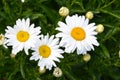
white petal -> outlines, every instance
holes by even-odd
[[[28,18],[27,17],[26,23],[25,23],[28,28],[30,24],[30,19]]]
[[[87,27],[87,26],[89,22],[89,20],[87,18],[82,26],[83,27]]]

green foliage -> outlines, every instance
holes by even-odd
[[[58,67],[60,67],[63,72],[63,73],[62,77],[58,78],[54,77],[53,74],[53,70],[49,71],[47,70],[45,74],[40,74],[38,70],[37,62],[29,60],[30,56],[26,56],[23,51],[18,53],[15,58],[11,58],[10,56],[11,52],[10,46],[9,49],[6,49],[2,46],[0,46],[0,80],[120,80],[120,59],[118,53],[120,49],[120,0],[27,0],[23,3],[19,0],[0,0],[0,33],[5,33],[6,26],[11,25],[9,26],[13,26],[18,18],[25,18],[29,17],[31,19],[31,23],[35,23],[36,26],[41,26],[42,30],[42,34],[46,34],[48,33],[51,35],[56,34],[55,28],[58,27],[57,22],[61,20],[64,21],[65,17],[61,17],[58,12],[60,8],[60,7],[64,6],[68,7],[70,11],[70,15],[77,14],[81,15],[85,15],[87,11],[92,11],[94,14],[94,18],[89,22],[94,22],[97,24],[103,24],[105,29],[104,32],[97,35],[98,40],[100,44],[100,46],[99,47],[95,47],[95,51],[92,51],[88,52],[91,56],[91,60],[87,62],[83,61],[83,55],[79,55],[78,56],[76,52],[69,54],[64,54],[64,59],[61,59],[61,63],[57,63]]]

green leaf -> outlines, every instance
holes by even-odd
[[[102,44],[100,44],[100,46],[102,50],[103,54],[105,57],[106,58],[110,58],[110,55],[108,49]]]
[[[58,14],[57,16],[58,13],[54,10],[46,6],[42,5],[41,6],[41,7],[45,13],[52,23],[56,23],[58,21],[57,18]]]
[[[103,42],[110,38],[115,34],[120,31],[120,28],[116,26],[115,26],[109,30],[105,35],[101,41],[102,42]]]
[[[25,73],[23,68],[24,64],[24,60],[26,59],[22,59],[25,57],[23,57],[23,53],[22,52],[20,59],[20,71],[23,78],[24,80],[25,78]]]
[[[76,80],[74,76],[73,78],[73,75],[70,73],[71,72],[63,69],[63,71],[65,74],[69,79],[70,80]]]

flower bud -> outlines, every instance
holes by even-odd
[[[119,59],[120,57],[120,49],[118,53],[119,55]]]
[[[102,24],[98,24],[96,30],[96,32],[101,33],[104,31],[104,26]]]
[[[86,54],[84,55],[83,56],[83,60],[86,62],[88,62],[91,58],[90,54]]]
[[[59,12],[60,16],[64,16],[63,17],[68,15],[69,13],[69,9],[66,7],[61,7],[59,10]]]
[[[95,16],[94,15],[93,12],[89,11],[86,13],[86,18],[91,19]]]
[[[54,68],[53,75],[56,77],[61,77],[62,75],[62,71],[59,67],[55,67],[57,68]]]
[[[16,55],[11,53],[10,56],[11,58],[15,58]]]
[[[46,72],[46,68],[40,69],[39,67],[39,72],[40,74],[44,74]]]
[[[0,34],[0,45],[3,45],[5,38],[6,37],[2,34]]]

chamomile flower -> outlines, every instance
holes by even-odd
[[[4,31],[6,31],[5,36],[7,38],[6,43],[7,41],[7,46],[12,46],[12,54],[16,54],[15,55],[20,51],[25,50],[25,52],[28,56],[28,49],[32,48],[30,47],[35,47],[36,40],[39,39],[40,35],[39,37],[40,30],[41,28],[40,27],[36,27],[35,29],[34,24],[30,25],[30,20],[28,17],[25,21],[25,19],[20,20],[20,19],[17,20],[15,26],[14,24],[13,28],[9,26],[6,27],[8,28]]]
[[[65,52],[70,53],[75,51],[76,50],[77,50],[77,54],[86,54],[88,50],[89,51],[94,50],[94,49],[93,45],[98,46],[99,46],[99,44],[96,39],[98,39],[94,36],[98,34],[97,33],[95,30],[96,28],[95,23],[88,24],[89,22],[89,20],[84,18],[86,17],[84,16],[78,16],[77,14],[72,16],[67,16],[65,20],[66,22],[66,24],[60,21],[58,23],[59,27],[55,29],[59,31],[60,31],[56,36],[56,37],[60,37],[62,38],[60,43],[60,47],[61,46],[65,47]]]
[[[38,65],[42,71],[44,68],[51,70],[53,66],[56,67],[56,65],[54,61],[60,62],[61,61],[57,58],[63,58],[63,56],[61,55],[63,52],[63,50],[59,49],[59,44],[58,46],[59,40],[59,38],[55,38],[54,40],[54,35],[52,35],[49,39],[49,35],[48,34],[45,36],[41,35],[41,39],[37,41],[35,48],[33,48],[31,49],[35,52],[33,52],[31,58],[30,56],[30,60],[35,60],[35,61],[39,60],[38,63]]]

